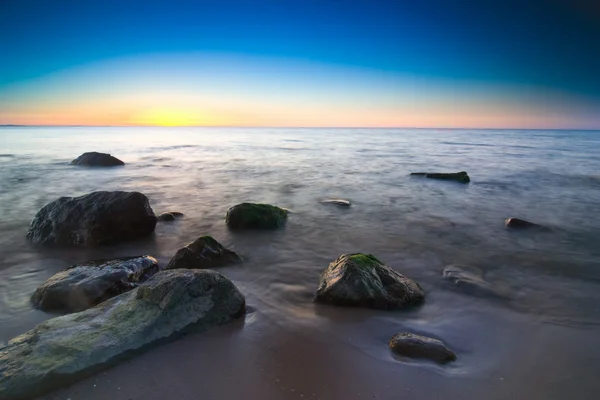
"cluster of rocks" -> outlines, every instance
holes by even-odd
[[[31,300],[35,308],[66,314],[46,321],[0,348],[0,398],[26,398],[54,387],[60,380],[62,384],[113,360],[117,357],[161,339],[169,337],[190,327],[205,329],[231,321],[245,314],[245,298],[230,279],[211,269],[243,262],[242,257],[223,246],[210,236],[202,236],[178,250],[164,268],[150,255],[87,262],[76,264],[52,276],[33,293]],[[26,237],[33,243],[64,246],[100,246],[138,239],[152,234],[158,221],[172,221],[184,215],[178,212],[167,212],[156,217],[146,196],[138,192],[112,192],[100,191],[77,197],[62,197],[40,208],[32,222]],[[324,270],[314,297],[314,302],[342,306],[394,310],[411,308],[424,303],[425,293],[419,284],[394,270],[369,253],[342,254]],[[230,208],[225,217],[226,225],[233,230],[283,228],[288,218],[288,210],[267,204],[241,203]],[[442,363],[456,360],[456,356],[441,340],[401,331],[389,340],[389,349],[402,357],[423,358]],[[472,293],[502,297],[501,293],[483,279],[483,275],[467,267],[451,266],[444,271],[444,278]],[[99,166],[117,166],[125,163],[107,154],[86,153],[72,161],[74,165]],[[436,173],[414,173],[428,178],[452,180],[467,184],[470,180],[466,172],[448,174]],[[538,226],[512,217],[505,226],[521,228]],[[348,200],[328,199],[321,202],[342,207],[351,207]]]

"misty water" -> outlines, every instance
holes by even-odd
[[[246,297],[250,313],[242,320],[163,345],[49,396],[53,398],[120,399],[201,398],[426,399],[438,398],[593,399],[600,389],[600,210],[600,132],[584,131],[431,130],[377,129],[161,128],[6,127],[0,133],[0,344],[54,315],[32,309],[29,299],[35,288],[57,271],[84,260],[147,254],[155,256],[164,267],[178,248],[207,233],[246,259],[243,264],[218,269],[234,281]],[[158,224],[153,237],[117,246],[79,249],[55,249],[30,245],[24,236],[37,209],[58,197],[82,195],[97,190],[139,191],[147,195],[155,212],[180,211],[186,215],[177,221]],[[312,300],[322,270],[341,253],[370,252],[398,271],[420,283],[426,293],[425,305],[404,313],[315,305]],[[401,330],[442,338],[458,355],[458,361],[446,366],[397,359],[388,351],[387,340]],[[285,229],[266,232],[229,232],[223,220],[228,208],[243,201],[271,203],[292,210]],[[441,277],[445,265],[466,264],[481,269],[486,280],[505,296],[501,299],[467,293]],[[125,161],[126,166],[106,169],[73,167],[68,162],[85,151],[108,152]],[[408,176],[412,172],[451,172],[467,170],[472,181],[470,185]],[[507,217],[520,217],[544,225],[548,230],[514,231],[503,226]],[[343,208],[319,203],[328,197],[350,200],[353,207]]]

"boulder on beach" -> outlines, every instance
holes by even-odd
[[[165,269],[177,269],[181,268],[190,269],[209,269],[243,261],[236,253],[223,247],[220,243],[210,236],[202,236],[193,242],[178,250]]]
[[[71,161],[72,165],[103,167],[122,166],[126,164],[124,162],[111,155],[106,153],[92,152],[86,152],[81,155],[77,158]]]
[[[74,265],[65,270],[59,272],[42,284],[34,293],[31,298],[34,307],[47,311],[53,311],[76,312],[85,310],[117,295],[133,289],[159,271],[157,260],[150,256],[140,256],[106,260],[91,261]]]
[[[416,176],[423,176],[427,178],[443,180],[449,180],[456,181],[462,183],[469,183],[470,179],[466,171],[460,171],[462,172],[450,173],[440,173],[418,172],[412,173],[409,175]]]
[[[38,211],[30,226],[27,236],[33,243],[62,245],[93,246],[118,243],[147,236],[153,233],[157,220],[146,196],[138,192],[106,191],[100,191],[77,197],[62,197],[46,205]]]
[[[162,222],[173,221],[178,218],[182,217],[185,214],[178,212],[167,212],[160,214],[157,218],[157,220]]]
[[[344,254],[330,264],[322,274],[320,280],[320,284],[315,296],[316,302],[345,306],[356,306],[380,309],[399,309],[404,308],[422,303],[424,299],[424,292],[417,283],[395,271],[384,264],[374,256],[369,254],[356,253],[354,254]]]
[[[252,203],[241,203],[230,208],[226,215],[226,222],[229,228],[234,229],[273,229],[278,228],[284,225],[287,219],[288,211],[273,205]]]
[[[11,340],[0,348],[0,398],[31,398],[43,392],[69,383],[106,365],[131,355],[133,351],[158,340],[166,338],[185,329],[203,330],[232,321],[245,313],[245,298],[231,281],[219,273],[211,270],[182,270],[161,271],[135,289],[108,300],[88,310],[51,319],[40,324],[33,329]]]
[[[470,266],[458,265],[449,265],[443,269],[443,277],[453,284],[458,289],[467,294],[480,297],[487,297],[495,299],[507,299],[508,295],[502,290],[496,287],[485,280],[483,272],[478,268]]]
[[[346,200],[340,199],[326,199],[322,201],[321,202],[321,203],[326,204],[330,204],[342,207],[349,207],[351,206],[351,202]]]
[[[540,227],[540,225],[521,219],[512,217],[505,220],[505,226],[509,228],[517,228],[521,229],[526,228],[533,228]]]
[[[389,342],[389,346],[392,351],[397,354],[406,357],[428,359],[443,364],[451,361],[455,361],[457,357],[454,352],[447,348],[443,342],[439,340],[406,332],[402,332],[394,335]]]

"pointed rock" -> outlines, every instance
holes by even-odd
[[[241,258],[234,252],[225,248],[211,236],[202,236],[193,242],[178,250],[169,263],[166,268],[167,270],[183,268],[188,269],[209,269],[235,263],[242,262]]]

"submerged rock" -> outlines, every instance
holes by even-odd
[[[287,219],[288,211],[278,207],[266,204],[248,203],[242,203],[230,208],[226,215],[226,222],[230,229],[274,229],[283,226]]]
[[[70,312],[75,312],[87,309],[117,295],[133,289],[160,270],[159,269],[157,260],[150,256],[139,256],[109,260],[90,261],[72,266],[54,275],[41,285],[33,294],[31,300],[35,307],[45,311],[52,311],[56,310]]]
[[[157,220],[163,222],[168,221],[172,221],[178,218],[183,216],[185,214],[178,212],[167,212],[160,214],[157,218]]]
[[[521,219],[512,217],[505,220],[505,226],[511,228],[531,228],[540,227],[540,225]]]
[[[241,262],[241,258],[234,252],[227,249],[210,236],[202,236],[193,242],[178,250],[165,269],[176,269],[180,268],[195,269],[209,269],[222,266],[229,264]]]
[[[118,166],[122,166],[126,164],[124,162],[111,155],[106,153],[92,152],[86,152],[70,162],[72,165],[91,166],[100,166],[105,167]]]
[[[117,243],[138,238],[152,234],[157,220],[146,196],[138,192],[116,192],[99,191],[78,197],[62,197],[46,205],[38,211],[27,233],[27,238],[35,243],[65,245],[93,246]]]
[[[448,349],[442,341],[435,339],[406,332],[402,332],[394,335],[389,342],[389,346],[393,352],[402,356],[413,358],[422,358],[431,360],[440,363],[445,363],[457,360],[455,353]]]
[[[429,173],[419,172],[409,174],[415,176],[424,176],[427,178],[445,180],[451,180],[456,181],[462,183],[469,183],[470,179],[466,171],[460,171],[462,172],[450,173]]]
[[[115,361],[134,350],[180,331],[193,324],[195,329],[203,330],[228,322],[243,315],[245,311],[245,298],[230,280],[217,272],[209,270],[173,270],[159,272],[137,288],[106,301],[88,310],[51,319],[40,324],[30,331],[11,340],[0,349],[0,398],[30,398],[42,392],[71,382],[108,362]]]
[[[483,272],[479,269],[471,266],[451,265],[445,268],[443,272],[443,277],[454,284],[457,288],[470,295],[482,297],[489,297],[499,299],[505,299],[509,297],[501,290],[497,288],[485,280],[483,276]]]
[[[343,207],[349,207],[351,206],[351,202],[346,200],[338,199],[327,199],[320,202],[322,203],[335,205]]]
[[[315,301],[323,303],[346,306],[357,306],[380,309],[397,309],[419,304],[424,300],[424,294],[420,286],[415,282],[397,272],[385,265],[371,254],[344,254],[330,264],[322,274],[320,280],[320,284],[315,297]]]

